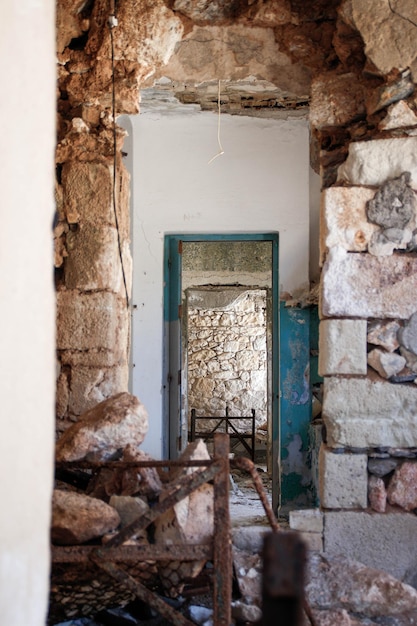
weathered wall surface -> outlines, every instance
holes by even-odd
[[[0,384],[1,406],[0,468],[1,472],[0,493],[2,508],[0,527],[0,607],[1,623],[13,626],[43,626],[46,621],[50,558],[49,533],[53,472],[54,396],[54,297],[51,270],[52,255],[51,228],[53,217],[53,170],[55,137],[54,118],[55,103],[54,6],[51,0],[36,4],[30,0],[17,3],[6,3],[2,8],[0,76],[4,91],[0,106],[0,114],[3,121],[0,142],[1,165],[0,180],[2,192],[0,242],[0,287],[1,299],[0,322]]]

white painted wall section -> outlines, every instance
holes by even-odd
[[[0,475],[0,500],[2,507],[0,526],[0,623],[9,626],[44,626],[47,612],[50,556],[49,536],[53,470],[55,382],[55,318],[53,276],[52,238],[56,98],[55,33],[54,1],[19,0],[3,3],[0,27],[0,81],[3,87],[0,105],[0,116],[3,122],[0,137],[1,226],[0,231],[0,396],[1,400]]]
[[[158,459],[162,454],[163,426],[162,412],[163,304],[163,253],[164,235],[176,233],[245,233],[280,232],[280,290],[291,292],[308,284],[309,250],[309,206],[308,121],[300,118],[277,120],[225,115],[220,117],[220,140],[225,153],[208,165],[209,160],[218,153],[218,116],[210,112],[202,112],[195,106],[184,106],[178,111],[162,111],[143,108],[141,115],[131,119],[133,128],[133,182],[134,186],[132,235],[133,241],[133,304],[132,350],[133,364],[132,392],[147,406],[150,417],[149,433],[142,447]]]

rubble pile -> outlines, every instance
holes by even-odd
[[[57,478],[53,496],[51,538],[53,546],[103,545],[138,518],[146,514],[172,484],[176,484],[182,473],[193,473],[203,468],[176,468],[169,471],[158,470],[154,467],[134,467],[131,463],[151,460],[149,456],[137,447],[143,442],[148,428],[148,416],[145,408],[139,400],[125,391],[102,402],[85,413],[78,422],[68,429],[56,444]],[[94,562],[52,563],[49,623],[53,624],[65,619],[91,616],[110,606],[120,606],[135,599],[135,594],[95,566]],[[213,536],[213,486],[205,484],[190,495],[184,498],[144,530],[134,533],[123,545],[152,545],[159,546],[209,543]],[[205,560],[182,562],[146,561],[129,564],[129,573],[148,585],[159,588],[164,595],[175,597],[182,592],[185,582],[199,575],[205,565]],[[199,440],[189,445],[183,456],[183,461],[204,460],[210,458],[204,442]]]

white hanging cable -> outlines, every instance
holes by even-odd
[[[219,150],[219,152],[212,157],[208,162],[208,164],[210,164],[218,157],[224,154],[224,150],[222,146],[220,137],[221,129],[221,110],[220,89],[220,79],[218,82],[218,130],[217,135]]]

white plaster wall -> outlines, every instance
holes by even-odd
[[[48,592],[50,507],[53,471],[54,395],[54,312],[52,238],[55,124],[55,25],[53,0],[3,2],[0,26],[0,82],[3,87],[0,108],[1,127],[0,150],[1,225],[0,230],[0,402],[0,500],[1,504],[0,533],[0,623],[9,626],[45,626]]]
[[[210,112],[202,112],[195,106],[184,107],[180,110],[159,111],[143,106],[141,115],[131,119],[133,130],[133,178],[134,184],[132,236],[133,240],[133,305],[132,346],[133,363],[132,392],[143,401],[150,415],[149,433],[142,447],[158,459],[162,453],[162,422],[163,294],[163,251],[164,235],[172,233],[252,233],[280,231],[280,290],[291,291],[308,283],[309,249],[309,206],[308,123],[306,119],[271,120],[227,115],[221,115],[220,134],[224,154],[208,164],[209,160],[218,152],[218,116]]]

